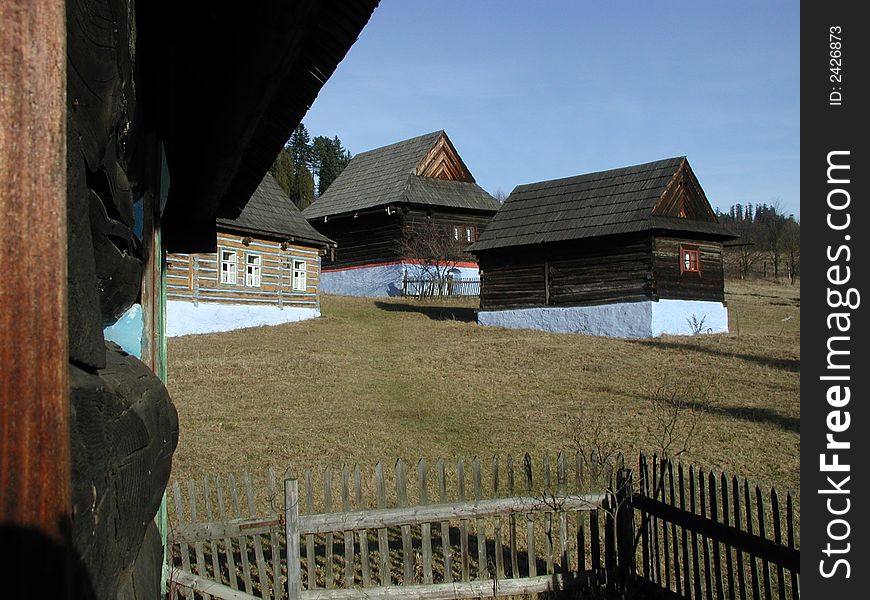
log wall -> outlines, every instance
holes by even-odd
[[[609,240],[579,241],[568,244],[551,244],[523,251],[513,248],[484,253],[479,258],[481,269],[481,309],[541,306],[578,306],[617,302],[665,299],[698,300],[724,302],[724,276],[722,262],[722,247],[720,242],[644,235],[615,237]],[[681,272],[681,244],[700,249],[701,273]]]
[[[401,231],[401,221],[397,214],[387,215],[385,211],[361,215],[357,218],[347,217],[331,219],[326,222],[316,220],[311,223],[317,230],[337,243],[336,258],[324,257],[323,264],[324,269],[346,268],[371,264],[400,261],[399,242]]]
[[[217,239],[218,253],[188,254],[171,254],[167,256],[166,283],[167,299],[210,302],[229,304],[265,304],[289,306],[312,307],[318,304],[320,257],[318,248],[298,245],[289,245],[282,249],[280,241],[252,238],[248,245],[241,243],[245,236],[228,232],[219,232]],[[221,250],[235,250],[237,257],[237,280],[235,284],[221,282],[219,254]],[[246,285],[246,257],[249,253],[259,255],[261,259],[261,280],[259,287]],[[306,291],[292,290],[293,259],[306,261]]]
[[[655,237],[653,244],[653,265],[656,296],[660,298],[724,302],[724,274],[722,256],[722,243],[713,241],[693,240],[664,237]],[[681,260],[680,245],[700,249],[700,273],[687,272],[682,274],[680,266]]]

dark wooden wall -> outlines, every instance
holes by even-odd
[[[590,241],[577,241],[566,244],[551,244],[522,252],[516,249],[498,250],[481,255],[480,262],[482,273],[481,308],[495,308],[551,305],[556,306],[588,305],[620,301],[634,301],[652,298],[653,287],[652,274],[651,238],[645,235]]]
[[[721,242],[669,237],[655,237],[653,244],[653,268],[655,280],[655,293],[658,298],[713,301],[724,302],[724,275]],[[686,245],[700,249],[700,273],[681,273],[680,245]]]
[[[323,220],[310,222],[319,232],[334,240],[337,244],[334,261],[328,255],[321,260],[323,270],[360,266],[368,264],[392,262],[401,259],[398,241],[401,234],[401,221],[399,215],[393,214],[388,216],[385,210],[374,213],[363,214],[356,218],[346,217],[331,219],[324,223]]]
[[[481,305],[482,309],[539,306],[572,306],[657,299],[672,299],[724,301],[724,283],[721,242],[639,234],[519,249],[511,248],[481,253],[479,260],[482,272]],[[681,273],[680,244],[699,248],[701,255],[701,273]]]
[[[310,222],[321,233],[338,243],[334,261],[326,256],[321,263],[324,270],[392,262],[414,257],[402,257],[401,239],[417,226],[434,221],[439,227],[443,226],[445,235],[452,235],[451,225],[463,226],[470,225],[476,227],[478,234],[491,219],[492,215],[469,212],[419,209],[413,208],[406,211],[400,210],[388,216],[386,210],[362,214],[357,217],[342,217],[330,219],[325,222],[316,220]],[[474,256],[468,255],[468,261],[474,261]]]
[[[152,267],[150,246],[159,200],[159,143],[143,115],[140,44],[134,0],[67,0],[67,156],[68,272],[71,474],[73,515],[70,536],[77,564],[74,598],[154,598],[159,596],[163,545],[154,520],[170,473],[172,455],[178,439],[177,413],[161,380],[139,360],[103,339],[103,327],[115,322],[132,304],[142,301],[142,274]],[[154,308],[145,303],[146,312]]]

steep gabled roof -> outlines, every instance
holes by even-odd
[[[454,149],[444,131],[436,131],[356,155],[323,195],[302,212],[308,220],[363,210],[398,203],[492,211],[496,211],[499,206],[497,201],[474,182],[474,178]]]
[[[724,239],[734,237],[724,226],[720,225],[685,157],[676,157],[634,166],[518,186],[512,193],[469,251],[474,252],[507,247],[589,238],[651,230],[660,230],[706,234]]]
[[[264,234],[288,241],[305,243],[320,247],[335,245],[333,241],[317,231],[310,225],[271,174],[267,173],[239,216],[234,219],[217,219],[218,227],[254,234]]]

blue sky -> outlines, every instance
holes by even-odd
[[[338,135],[352,154],[443,128],[478,181],[488,192],[509,192],[518,184],[575,175],[686,154],[713,206],[723,209],[735,203],[779,203],[786,212],[799,216],[799,2],[791,1],[694,0],[598,1],[384,0],[303,121],[312,135]]]

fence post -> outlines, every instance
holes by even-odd
[[[623,468],[617,471],[616,485],[617,513],[616,524],[617,550],[618,558],[617,567],[619,580],[618,584],[624,596],[636,573],[635,528],[633,501],[633,485],[632,470]]]
[[[287,584],[288,600],[298,600],[301,596],[301,557],[299,527],[299,504],[298,481],[290,478],[284,480],[285,506],[285,532],[287,552]]]

